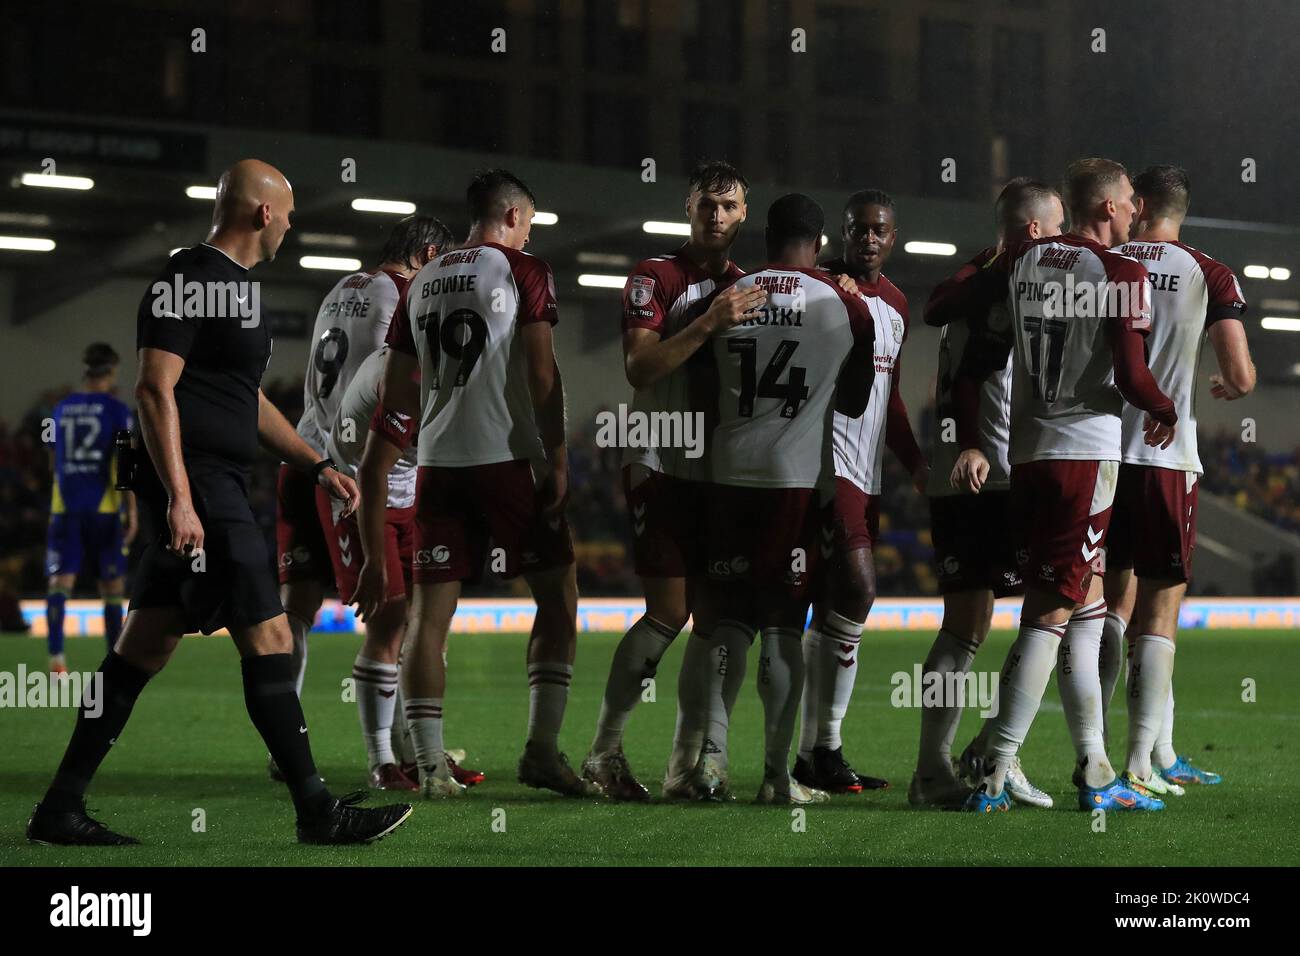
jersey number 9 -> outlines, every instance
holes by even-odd
[[[349,342],[346,332],[341,328],[332,328],[322,335],[314,352],[313,361],[316,369],[321,375],[321,381],[317,391],[318,398],[322,400],[328,399],[336,385],[349,351]]]

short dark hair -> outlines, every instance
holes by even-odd
[[[1021,225],[1036,219],[1043,205],[1060,194],[1053,187],[1041,181],[1024,176],[1013,178],[1007,182],[997,197],[995,204],[995,216],[999,225]]]
[[[511,172],[500,168],[479,170],[471,180],[467,189],[467,200],[473,222],[502,217],[509,207],[519,204],[525,198],[535,207],[536,201],[532,192],[525,183]]]
[[[794,193],[783,196],[774,201],[768,209],[766,235],[769,256],[773,257],[784,248],[793,243],[819,240],[823,233],[825,221],[822,207],[811,198],[803,194]]]
[[[747,199],[749,191],[749,184],[741,172],[729,162],[718,160],[702,160],[692,169],[688,181],[689,185],[688,193],[697,191],[721,194],[728,192],[735,187],[739,187]]]
[[[1142,197],[1146,206],[1154,209],[1157,215],[1181,218],[1187,213],[1190,200],[1190,181],[1187,173],[1183,168],[1172,165],[1151,165],[1136,176],[1133,181],[1135,192]]]
[[[1063,192],[1072,221],[1079,223],[1086,221],[1092,207],[1102,199],[1109,188],[1128,175],[1123,164],[1109,159],[1094,157],[1074,161],[1066,169]]]
[[[849,196],[844,205],[844,214],[848,215],[852,210],[869,205],[878,205],[896,212],[895,202],[891,195],[880,189],[865,189],[855,192]]]
[[[380,253],[380,262],[391,262],[409,265],[418,253],[429,245],[436,246],[440,253],[447,251],[454,242],[451,232],[440,220],[432,216],[412,215],[402,219],[393,227]]]
[[[85,378],[98,378],[107,374],[120,364],[120,357],[110,344],[103,342],[98,342],[88,345],[83,354],[83,362],[85,366]]]

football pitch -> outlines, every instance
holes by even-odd
[[[417,804],[406,826],[378,845],[355,848],[301,847],[295,841],[288,792],[265,776],[265,750],[245,714],[237,656],[228,638],[189,638],[148,689],[90,791],[88,804],[104,822],[143,841],[141,846],[97,850],[30,846],[22,837],[26,819],[53,773],[75,718],[71,709],[0,709],[0,866],[512,865],[611,866],[822,865],[1293,865],[1300,861],[1300,766],[1295,750],[1300,721],[1300,641],[1290,631],[1186,632],[1178,640],[1176,748],[1200,765],[1224,774],[1222,786],[1192,789],[1159,814],[1111,815],[1103,824],[1077,809],[1069,780],[1073,755],[1053,681],[1021,758],[1031,780],[1054,796],[1057,808],[983,816],[912,810],[905,800],[916,749],[919,711],[891,705],[891,674],[911,671],[924,656],[932,636],[918,632],[869,632],[864,636],[854,701],[845,724],[845,753],[860,771],[890,779],[890,790],[842,797],[798,815],[789,808],[750,806],[761,776],[761,707],[754,689],[755,650],[732,724],[732,780],[739,802],[726,805],[629,805],[567,800],[514,782],[528,714],[523,634],[454,635],[450,644],[446,744],[467,750],[466,765],[485,771],[488,779],[460,800]],[[336,794],[361,786],[365,764],[355,704],[342,698],[359,636],[321,633],[312,636],[304,704],[319,769]],[[660,667],[654,702],[642,702],[629,723],[625,748],[634,769],[657,797],[675,718],[675,686],[683,636]],[[616,634],[582,634],[562,745],[577,768],[589,745]],[[2,637],[0,672],[45,667],[43,641]],[[93,671],[103,655],[99,638],[68,641],[69,668]],[[996,632],[975,662],[978,671],[998,668],[1013,634]],[[1112,708],[1112,760],[1122,767],[1125,719],[1121,689]],[[953,749],[959,750],[975,731],[979,717],[968,709]],[[1243,681],[1253,682],[1254,702],[1243,701]]]

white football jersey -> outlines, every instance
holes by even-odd
[[[941,327],[936,385],[936,410],[932,444],[931,470],[927,488],[927,496],[936,497],[969,493],[952,487],[950,477],[960,451],[960,444],[955,435],[955,384],[973,336],[987,332],[1002,340],[1010,335],[1010,317],[1005,302],[999,302],[990,309],[983,328],[975,329],[966,321],[951,322]],[[1010,463],[1009,459],[1012,364],[1009,355],[1001,367],[992,370],[980,381],[978,414],[979,446],[989,464],[989,472],[983,487],[992,491],[1008,490],[1010,486]],[[996,247],[984,250],[962,269],[981,269],[991,261],[996,253]]]
[[[905,297],[887,278],[881,275],[877,288],[867,293],[865,283],[859,282],[859,297],[866,305],[872,320],[874,333],[873,379],[869,402],[862,416],[853,419],[838,411],[833,412],[832,444],[835,476],[850,481],[867,494],[879,495],[882,487],[883,460],[891,390],[900,351],[907,334],[907,305]]]
[[[1014,340],[1014,366],[1012,383],[1010,461],[1013,465],[1040,459],[1121,460],[1121,413],[1125,403],[1115,383],[1109,326],[1116,321],[1133,331],[1147,332],[1151,325],[1148,275],[1141,264],[1082,237],[1064,235],[1020,245],[1002,256],[1010,273],[1008,304]]]
[[[519,327],[539,320],[555,324],[558,316],[553,275],[547,263],[526,253],[490,242],[447,253],[431,261],[412,279],[395,318],[388,344],[417,357],[421,372],[421,417],[418,438],[418,463],[423,466],[462,467],[516,460],[540,460],[544,454],[535,418],[527,376],[526,358]]]
[[[663,340],[678,332],[697,314],[690,307],[711,295],[719,285],[727,285],[744,274],[731,262],[722,278],[716,281],[682,254],[672,254],[641,261],[630,275],[624,288],[623,329],[641,328],[656,332]],[[684,416],[692,413],[687,366],[683,365],[644,388],[635,390],[630,408],[650,421],[664,421],[663,414]],[[651,447],[625,447],[622,457],[622,466],[639,465],[682,479],[707,481],[709,474],[708,454],[695,458],[688,457],[686,447],[654,447],[651,442]]]
[[[343,395],[334,419],[330,423],[325,451],[342,472],[355,479],[370,428],[370,422],[378,405],[388,349],[382,348],[370,354],[356,371]],[[416,446],[409,446],[394,465],[388,476],[388,492],[387,507],[397,509],[409,508],[414,505],[416,478]]]
[[[713,336],[712,354],[718,373],[718,419],[710,439],[712,482],[725,485],[776,488],[819,488],[827,492],[835,471],[830,436],[837,384],[854,344],[871,345],[872,317],[865,302],[842,292],[823,270],[772,268],[745,276],[734,284],[741,288],[760,286],[769,292],[761,313]]]
[[[1148,338],[1149,366],[1160,389],[1173,400],[1179,418],[1174,440],[1166,450],[1145,444],[1143,428],[1144,412],[1130,405],[1124,405],[1122,420],[1124,462],[1201,473],[1194,408],[1195,380],[1206,329],[1223,318],[1242,318],[1247,308],[1238,280],[1229,268],[1181,242],[1132,242],[1124,245],[1116,250],[1141,262],[1147,269],[1151,285],[1152,327]]]
[[[312,333],[312,347],[304,379],[304,410],[297,426],[297,433],[320,454],[324,454],[330,424],[334,419],[347,386],[367,357],[383,346],[390,323],[406,281],[405,277],[379,270],[349,274],[341,279],[321,303]]]

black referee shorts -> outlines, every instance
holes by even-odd
[[[196,630],[208,635],[219,629],[253,625],[283,614],[276,578],[267,552],[264,537],[249,505],[246,473],[234,466],[195,466],[194,462],[186,461],[194,507],[204,530],[203,557],[177,555],[168,551],[167,498],[155,474],[145,475],[138,489],[141,506],[147,509],[158,536],[146,547],[134,577],[130,608],[176,607],[182,611],[187,634]]]

